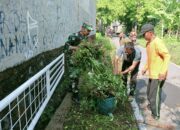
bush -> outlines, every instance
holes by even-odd
[[[80,82],[79,84],[81,96],[82,97],[86,99],[95,99],[99,98],[103,99],[109,97],[114,96],[119,100],[121,100],[121,102],[125,102],[127,98],[126,91],[126,87],[124,87],[122,81],[121,76],[113,75],[112,71],[113,69],[112,67],[111,56],[113,49],[109,40],[98,35],[95,43],[82,42],[78,49],[78,50],[75,51],[72,57],[72,61],[71,61],[74,66],[72,72],[74,72],[75,76],[80,76]]]

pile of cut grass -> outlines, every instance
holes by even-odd
[[[113,121],[111,117],[104,115],[98,113],[97,111],[93,110],[85,110],[79,108],[81,107],[75,104],[73,105],[71,110],[68,114],[65,120],[64,126],[64,130],[138,130],[136,121],[134,117],[133,112],[129,103],[127,101],[127,103],[122,106],[123,105],[118,105],[118,106],[114,112],[113,114],[114,116]]]

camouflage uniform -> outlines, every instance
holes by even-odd
[[[74,72],[73,71],[75,70],[75,66],[74,66],[72,62],[71,64],[71,56],[73,51],[69,49],[69,46],[78,46],[82,41],[87,39],[87,36],[83,36],[80,32],[79,30],[79,32],[71,34],[68,38],[68,40],[65,44],[64,48],[67,61],[68,73],[70,77],[71,83],[71,87],[70,85],[71,90],[73,93],[73,99],[77,100],[78,102],[79,100],[79,93],[78,84],[79,72],[76,76],[72,76]],[[85,23],[84,23],[82,27],[83,27],[87,29],[92,29],[90,28],[86,28],[88,27],[92,27]]]
[[[65,52],[72,53],[70,49],[69,51],[69,46],[78,46],[82,40],[86,38],[86,37],[81,35],[80,32],[75,33],[71,34],[68,38],[68,40],[65,44]]]

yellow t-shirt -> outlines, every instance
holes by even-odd
[[[146,70],[148,70],[149,74],[149,78],[154,79],[158,79],[160,73],[161,74],[167,74],[168,66],[170,59],[170,55],[165,45],[162,40],[157,37],[156,38],[151,41],[151,42],[146,44],[147,60],[146,64],[144,68]]]

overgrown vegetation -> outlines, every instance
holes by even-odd
[[[86,91],[81,91],[86,97],[100,98],[103,99],[109,97],[114,96],[118,99],[120,99],[123,103],[126,99],[126,89],[123,85],[122,83],[121,76],[112,74],[112,70],[113,70],[112,66],[111,57],[112,48],[110,43],[107,39],[103,40],[101,37],[97,37],[97,38],[96,42],[92,43],[84,42],[79,46],[79,49],[74,52],[71,61],[74,66],[73,68],[72,68],[75,73],[79,72],[76,74],[81,76],[79,77],[84,79],[82,80],[81,81],[80,90],[85,87]],[[87,85],[84,87],[85,83]]]
[[[75,70],[78,70],[78,73],[80,73],[80,79],[79,83],[80,93],[80,105],[73,104],[72,108],[69,114],[67,115],[64,126],[64,129],[71,130],[98,130],[117,129],[119,130],[124,129],[128,130],[129,129],[137,130],[137,126],[130,106],[127,101],[126,88],[122,85],[122,81],[120,76],[112,75],[112,64],[111,59],[112,51],[112,47],[109,40],[98,35],[94,43],[82,43],[79,48],[74,54],[72,58],[72,62],[76,63]],[[104,99],[111,96],[115,96],[118,101],[117,107],[114,112],[114,119],[111,115],[111,117],[99,114],[97,107],[97,99]]]

